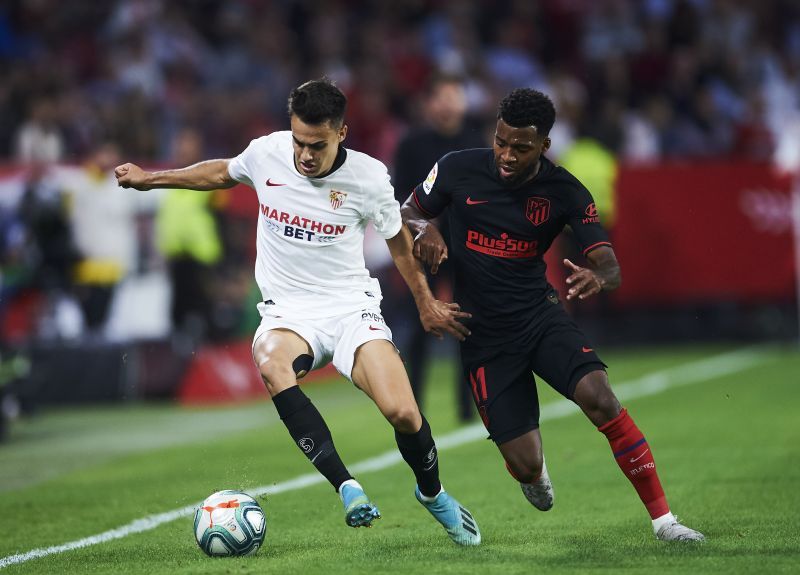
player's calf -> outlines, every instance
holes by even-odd
[[[305,394],[295,385],[274,396],[273,402],[280,417],[296,444],[321,474],[325,476],[335,489],[352,477],[342,462],[334,445],[329,429],[321,415]]]
[[[430,427],[426,419],[422,415],[422,425],[415,433],[402,433],[396,430],[395,435],[398,448],[403,458],[414,473],[420,490],[424,495],[435,496],[441,489],[441,484],[439,480],[438,453],[432,435]]]
[[[642,433],[629,415],[626,409],[622,409],[618,417],[597,429],[607,437],[617,464],[634,488],[647,509],[652,520],[670,513],[666,498],[657,473],[655,463],[651,449]]]

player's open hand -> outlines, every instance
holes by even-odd
[[[578,266],[568,259],[564,259],[563,262],[572,272],[566,280],[569,287],[566,298],[569,300],[576,298],[583,300],[602,291],[603,287],[601,280],[592,269]]]
[[[473,317],[469,313],[461,311],[458,303],[449,303],[438,300],[431,299],[428,303],[420,307],[420,319],[425,331],[431,333],[442,340],[444,333],[448,333],[461,342],[472,333],[466,326],[461,323],[460,319],[467,319]]]
[[[428,223],[414,239],[413,255],[429,267],[432,274],[436,274],[440,265],[448,258],[447,249],[446,245],[442,236],[438,229],[434,224]]]
[[[140,190],[147,190],[152,189],[146,183],[146,176],[149,174],[136,165],[131,163],[125,163],[115,168],[115,174],[119,186],[125,188],[132,188]]]

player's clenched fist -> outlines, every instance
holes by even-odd
[[[118,185],[124,188],[134,188],[140,190],[147,190],[151,188],[146,183],[147,173],[138,166],[131,163],[125,163],[115,168],[115,175],[118,181]]]

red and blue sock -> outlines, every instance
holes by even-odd
[[[608,439],[615,459],[620,468],[631,483],[653,519],[661,517],[669,513],[669,509],[664,492],[657,474],[653,455],[645,438],[624,407],[619,415],[614,419],[598,428]]]

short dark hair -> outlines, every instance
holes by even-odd
[[[555,108],[549,97],[541,92],[528,88],[518,88],[511,91],[499,104],[497,118],[502,120],[510,126],[517,128],[534,126],[540,136],[547,136],[555,121]]]
[[[296,116],[305,123],[313,125],[319,125],[328,121],[333,126],[337,128],[343,124],[347,100],[339,88],[335,86],[328,77],[309,81],[293,89],[288,97],[288,114]]]

